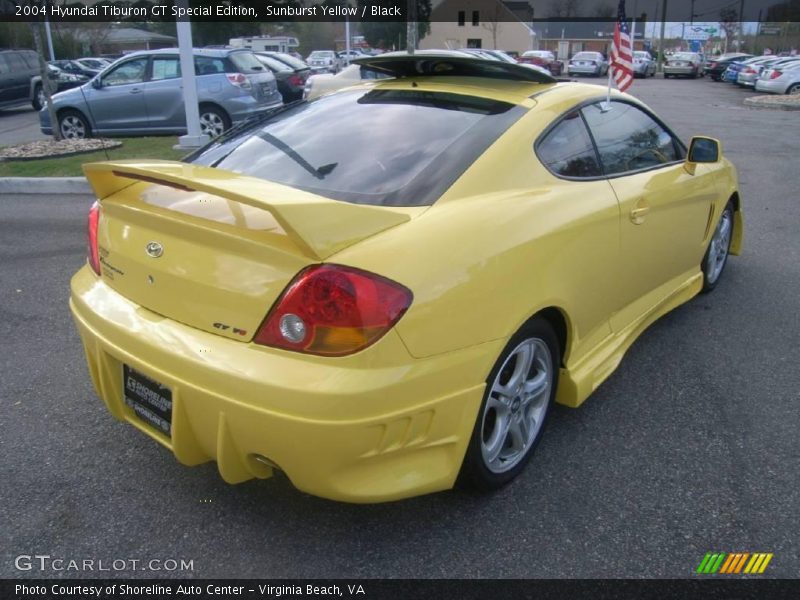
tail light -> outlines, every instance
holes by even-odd
[[[410,290],[395,282],[366,271],[338,265],[314,265],[300,272],[270,311],[254,339],[255,343],[304,353],[328,356],[341,356],[351,354],[367,347],[375,342],[394,326],[411,304],[413,296]]]
[[[744,72],[742,73],[749,74],[753,74],[758,72],[754,69],[750,67],[748,67],[742,71]]]
[[[248,90],[249,91],[252,87],[250,82],[244,74],[240,73],[227,73],[227,78],[231,84],[244,90]]]
[[[98,227],[101,207],[97,200],[90,208],[88,216],[87,239],[87,261],[89,265],[97,275],[101,274],[98,245]]]
[[[769,78],[771,79],[775,79],[781,76],[782,75],[782,71],[777,70],[773,70],[771,73]]]
[[[290,85],[297,86],[303,86],[304,84],[304,80],[302,76],[295,74],[290,76],[289,76],[287,80]]]

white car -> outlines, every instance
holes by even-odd
[[[777,68],[768,68],[762,71],[759,78],[755,81],[755,87],[756,91],[780,94],[800,95],[800,59],[783,65]]]
[[[587,75],[599,77],[607,73],[609,65],[602,53],[591,51],[583,51],[575,54],[569,61],[567,69],[569,75]]]
[[[306,61],[314,73],[318,73],[322,72],[337,73],[341,70],[342,62],[335,52],[331,50],[320,50],[311,52]]]
[[[308,100],[312,100],[320,96],[358,83],[364,80],[379,79],[389,78],[388,76],[370,70],[356,64],[351,64],[343,69],[337,74],[323,74],[313,75],[308,78],[306,82],[303,95],[303,99]]]

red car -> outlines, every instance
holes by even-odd
[[[561,75],[562,71],[562,66],[561,62],[557,60],[551,51],[541,50],[531,50],[523,53],[521,57],[517,58],[518,63],[525,63],[537,65],[548,69],[552,75]]]

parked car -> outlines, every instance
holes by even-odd
[[[326,72],[337,74],[342,68],[342,62],[334,51],[326,50],[314,51],[307,57],[306,62],[314,73],[321,73]]]
[[[755,91],[781,94],[800,95],[800,61],[795,61],[778,68],[770,68],[763,70],[755,84]]]
[[[752,65],[756,65],[764,61],[773,59],[773,56],[758,56],[747,59],[732,61],[723,73],[722,80],[726,82],[733,83],[737,82],[739,72],[748,66]]]
[[[744,87],[754,87],[756,82],[759,78],[760,74],[766,69],[779,69],[784,66],[800,61],[800,57],[784,57],[776,56],[771,60],[760,61],[760,63],[748,65],[738,72],[737,77],[737,85]]]
[[[708,75],[715,81],[721,81],[724,72],[732,62],[745,60],[754,56],[743,53],[727,53],[711,59],[706,65],[704,72]]]
[[[91,78],[100,73],[105,67],[96,69],[87,67],[78,61],[72,60],[55,60],[48,63],[54,66],[64,72],[71,74],[84,76],[88,78]]]
[[[583,51],[575,54],[569,61],[567,67],[567,73],[570,75],[588,75],[598,77],[605,75],[607,73],[609,65],[602,53],[589,51]]]
[[[0,108],[4,108],[29,103],[36,109],[43,95],[38,54],[34,50],[16,49],[14,50],[0,50]],[[51,70],[51,79],[53,86],[57,86],[58,73]]]
[[[639,334],[672,309],[719,284],[730,255],[742,251],[742,204],[736,171],[713,138],[695,137],[688,148],[668,126],[637,98],[595,85],[557,82],[550,76],[499,61],[414,55],[357,59],[366,67],[398,78],[360,84],[315,100],[281,108],[266,119],[227,134],[182,162],[122,161],[83,166],[98,199],[89,210],[86,264],[71,278],[70,306],[95,388],[111,414],[169,449],[185,465],[216,461],[221,477],[232,484],[278,471],[303,492],[342,501],[379,503],[460,486],[495,490],[519,476],[540,441],[554,401],[576,408],[616,370]],[[94,456],[111,462],[131,442],[126,434]]]
[[[184,99],[181,85],[179,53],[174,48],[132,53],[108,67],[88,83],[77,88],[56,94],[53,100],[62,136],[66,138],[81,138],[96,135],[137,135],[165,133],[181,133],[186,131]],[[235,123],[283,103],[275,78],[250,50],[226,50],[194,49],[194,57],[202,133],[216,137]],[[48,110],[42,110],[39,114],[42,133],[49,135],[53,131]]]
[[[348,64],[351,60],[365,56],[369,55],[358,49],[351,49],[349,53],[345,50],[337,53],[337,56],[340,60],[342,65]]]
[[[546,68],[552,75],[560,75],[562,72],[562,63],[556,59],[554,54],[552,52],[543,50],[531,50],[523,53],[522,56],[517,59],[519,63],[525,63],[534,64]]]
[[[306,81],[311,73],[310,68],[304,65],[303,69],[297,69],[282,61],[266,53],[256,52],[258,58],[272,73],[275,76],[279,90],[285,104],[302,98]]]
[[[384,79],[389,76],[367,69],[357,64],[352,64],[342,69],[338,74],[321,74],[311,75],[306,81],[303,93],[303,98],[307,100],[312,100],[323,95],[367,80]]]
[[[550,74],[550,71],[543,67],[532,63],[520,63],[512,56],[505,51],[484,49],[483,51],[491,57],[497,60],[511,64],[517,64],[540,72],[546,74]]]
[[[75,62],[79,64],[84,68],[99,71],[104,69],[115,61],[101,57],[86,57],[75,59]]]
[[[683,76],[687,77],[696,78],[703,75],[703,60],[700,54],[695,52],[676,52],[671,55],[664,64],[664,78]]]
[[[654,76],[656,72],[656,60],[646,51],[633,51],[633,71],[635,77],[641,77],[645,78],[649,76]]]

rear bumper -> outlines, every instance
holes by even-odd
[[[668,66],[664,66],[664,73],[670,75],[691,75],[695,73],[699,73],[699,70],[694,67],[684,67]]]
[[[753,87],[755,83],[758,78],[758,74],[744,74],[740,73],[737,77],[737,82],[739,85]]]
[[[70,307],[85,349],[90,375],[98,393],[115,418],[128,422],[170,449],[179,461],[191,466],[215,459],[222,477],[230,483],[271,476],[271,468],[254,457],[262,456],[280,467],[296,487],[311,494],[336,500],[356,502],[387,501],[451,488],[455,482],[482,398],[485,378],[503,344],[499,341],[423,360],[412,359],[393,330],[369,349],[350,357],[327,359],[274,350],[213,335],[164,318],[134,304],[110,289],[85,266],[72,278]],[[139,419],[123,401],[122,364],[134,368],[173,390],[172,438]]]
[[[758,79],[755,84],[755,89],[758,91],[772,93],[781,94],[785,93],[787,86],[785,83],[780,82],[776,80],[770,80]]]

